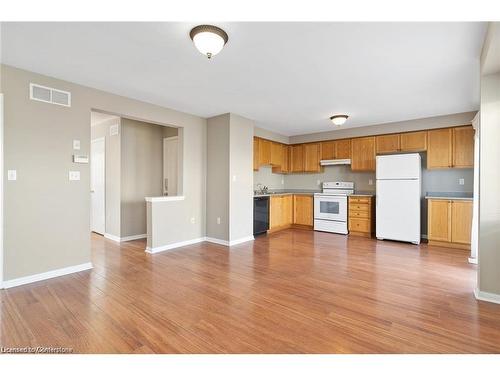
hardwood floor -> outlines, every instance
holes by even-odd
[[[13,347],[35,346],[72,347],[74,352],[109,353],[376,353],[500,353],[500,305],[476,301],[472,293],[476,275],[475,266],[467,264],[467,252],[424,245],[419,246],[316,232],[290,229],[230,248],[205,242],[153,255],[144,254],[145,242],[141,240],[118,244],[93,234],[92,260],[95,269],[36,283],[0,291],[0,346]]]

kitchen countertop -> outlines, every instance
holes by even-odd
[[[473,198],[473,193],[471,192],[427,192],[425,198],[428,199],[445,199],[464,200],[472,200]]]
[[[298,189],[288,189],[284,190],[271,190],[267,193],[265,194],[255,193],[254,191],[254,197],[261,197],[279,195],[289,195],[293,194],[300,195],[312,195],[315,193],[319,193],[322,191],[318,190]]]
[[[373,197],[377,194],[373,191],[355,191],[353,195],[352,193],[350,196],[354,196],[369,197]]]

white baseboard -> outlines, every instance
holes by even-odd
[[[469,263],[474,264],[478,264],[478,259],[476,258],[469,257],[468,260]]]
[[[146,252],[152,254],[165,251],[174,249],[176,248],[198,243],[203,242],[205,241],[205,237],[200,237],[202,238],[198,238],[190,240],[175,243],[161,246],[152,248],[150,247],[146,247]]]
[[[147,238],[147,234],[138,234],[140,235],[135,235],[123,237],[120,238],[120,242],[123,242],[135,240]]]
[[[218,244],[224,246],[230,246],[230,245],[229,241],[219,239],[210,237],[206,237],[205,240],[206,241],[211,243]]]
[[[500,304],[500,295],[498,294],[490,293],[481,291],[477,288],[475,288],[474,291],[474,295],[477,300],[479,300],[493,303]]]
[[[91,269],[93,268],[92,264],[93,263],[89,262],[78,265],[62,268],[42,273],[9,280],[3,282],[1,287],[5,289],[40,281],[48,279],[66,275]]]
[[[232,246],[240,244],[246,242],[255,240],[253,235],[251,236],[245,237],[235,240],[230,241],[229,246]]]
[[[106,238],[112,240],[116,242],[121,242],[120,239],[121,241],[120,237],[107,233],[105,233],[104,236]]]

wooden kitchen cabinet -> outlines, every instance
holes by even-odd
[[[321,145],[321,160],[329,160],[337,158],[335,157],[336,141],[326,141],[328,142],[323,142]]]
[[[259,170],[260,165],[259,162],[259,138],[255,137],[254,136],[253,143],[253,170],[255,171]]]
[[[313,227],[313,195],[293,195],[293,224],[303,226]]]
[[[370,196],[361,196],[351,195],[348,199],[348,225],[349,235],[367,237],[371,237],[375,230],[375,219],[374,208],[375,198]]]
[[[427,150],[427,168],[429,169],[452,168],[452,134],[453,130],[450,128],[446,129],[440,129],[428,131],[427,143],[428,141]]]
[[[375,137],[363,137],[361,138],[357,138],[351,139],[351,171],[375,171]]]
[[[259,153],[259,167],[263,165],[270,165],[271,163],[271,151],[272,143],[271,141],[260,138],[259,139],[259,147],[258,145]]]
[[[452,159],[453,167],[458,168],[473,168],[474,164],[474,130],[471,125],[470,126],[462,127],[453,128],[453,154]]]
[[[386,135],[375,136],[376,142],[376,154],[385,153],[392,153],[399,152],[401,147],[400,146],[400,134],[390,134]]]
[[[420,131],[416,132],[400,133],[400,150],[406,152],[419,152],[427,150],[427,131]]]
[[[335,143],[335,159],[347,159],[351,158],[351,140],[349,139],[344,139],[340,140],[336,140]]]
[[[271,162],[270,164],[275,167],[280,167],[282,162],[283,156],[282,144],[275,142],[271,142]]]
[[[320,143],[309,143],[303,145],[303,163],[305,172],[318,172],[321,170],[320,161],[320,147],[321,149]]]
[[[299,172],[303,172],[304,170],[304,147],[301,143],[300,145],[293,145],[291,146],[290,155],[290,172],[294,173]]]
[[[274,231],[284,229],[289,227],[292,225],[293,213],[293,195],[276,195],[270,197],[270,211],[269,215],[270,225],[269,227],[271,232]]]
[[[470,249],[472,221],[472,200],[456,200],[434,199],[428,199],[428,239],[430,245],[441,246],[465,249]]]

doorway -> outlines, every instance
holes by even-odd
[[[178,136],[168,137],[163,139],[163,195],[168,196],[173,196],[177,195],[178,173]]]
[[[91,231],[103,235],[105,234],[105,139],[104,137],[98,138],[91,141],[91,167],[90,165],[91,179]]]

